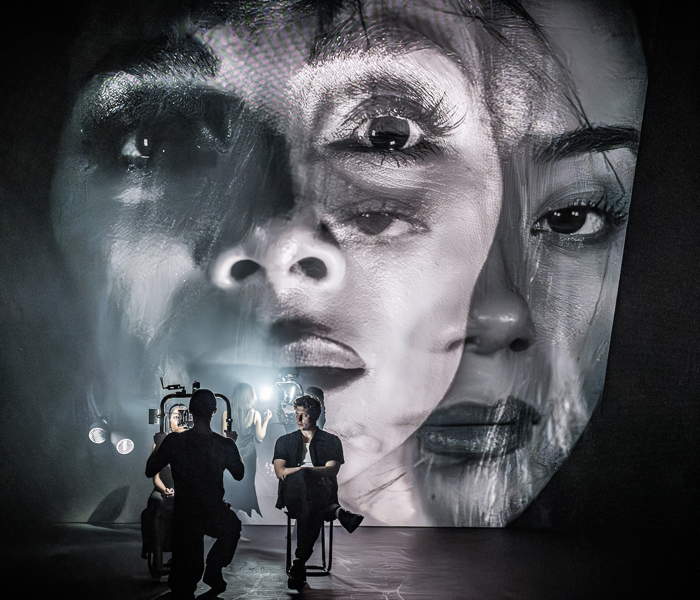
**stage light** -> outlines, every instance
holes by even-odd
[[[127,454],[131,452],[134,448],[134,444],[132,440],[126,437],[124,433],[117,431],[112,431],[110,434],[110,440],[111,442],[120,454]]]
[[[107,437],[107,433],[105,429],[96,425],[95,427],[91,428],[89,432],[89,438],[93,443],[100,444],[106,441]]]
[[[134,445],[133,441],[127,438],[123,438],[117,442],[116,447],[117,451],[121,454],[126,454],[130,453],[133,449]]]
[[[271,397],[272,393],[272,389],[269,387],[265,387],[261,390],[260,397],[263,400],[267,400]]]

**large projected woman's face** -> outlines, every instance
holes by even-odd
[[[500,164],[479,79],[435,43],[397,25],[383,30],[383,45],[366,48],[359,18],[340,41],[331,40],[310,59],[315,29],[302,22],[272,26],[252,36],[224,26],[206,32],[200,38],[221,60],[214,74],[194,74],[166,59],[98,77],[82,93],[68,131],[55,193],[56,220],[60,240],[86,287],[105,303],[99,330],[116,370],[132,358],[142,360],[144,381],[163,373],[168,380],[219,378],[245,365],[300,368],[302,381],[320,386],[326,395],[326,429],[342,437],[346,460],[340,477],[351,478],[399,447],[420,426],[446,393],[462,356],[472,289],[493,241],[502,197]]]
[[[527,2],[541,9],[540,31],[496,1],[475,17],[464,16],[480,2],[378,0],[349,5],[319,38],[317,17],[274,19],[254,32],[223,25],[198,33],[199,50],[191,42],[145,54],[149,60],[95,77],[81,93],[66,133],[54,194],[54,216],[59,239],[86,292],[94,299],[99,352],[120,384],[149,399],[155,377],[230,389],[245,368],[298,369],[302,384],[325,390],[326,429],[341,436],[347,460],[339,475],[343,500],[379,522],[393,524],[502,525],[522,510],[561,464],[589,419],[602,388],[635,161],[634,150],[644,86],[635,34],[593,2]],[[215,66],[203,60],[202,46],[218,57]]]
[[[601,7],[562,2],[559,13],[545,15],[541,22],[561,56],[572,56],[562,74],[571,77],[579,104],[571,107],[570,118],[554,119],[538,134],[524,136],[512,149],[504,174],[504,204],[496,239],[472,298],[469,331],[459,371],[444,400],[415,436],[414,463],[418,465],[414,475],[423,507],[431,523],[446,525],[503,525],[520,513],[545,485],[566,458],[588,422],[602,392],[636,158],[636,147],[645,87],[643,59],[634,33],[614,10],[601,22]],[[564,108],[571,99],[561,94],[557,100]],[[606,23],[594,29],[583,25],[590,22]]]

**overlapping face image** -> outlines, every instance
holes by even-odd
[[[120,393],[151,399],[158,377],[231,391],[246,368],[294,371],[303,385],[325,390],[326,429],[342,438],[346,462],[339,474],[341,501],[379,525],[505,526],[533,500],[570,452],[601,396],[631,191],[645,86],[644,64],[633,18],[623,5],[575,1],[359,0],[327,3],[250,1],[196,15],[137,47],[110,55],[82,85],[66,130],[52,195],[55,233],[82,294],[89,302],[102,402],[118,402]]]

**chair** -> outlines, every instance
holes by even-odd
[[[322,565],[306,565],[307,576],[325,576],[330,574],[332,563],[333,527],[334,518],[330,523],[328,539],[328,557],[326,562],[326,554],[325,523],[321,530],[320,535],[321,545]],[[292,538],[291,533],[292,527],[291,525],[292,519],[289,514],[285,511],[287,518],[286,563],[286,573],[289,574],[292,563]]]
[[[162,563],[162,553],[172,551],[172,499],[168,499],[165,506],[150,500],[147,507],[141,514],[142,548],[142,558],[146,559],[149,571],[154,578],[164,574],[155,569],[154,560],[156,551],[160,553]],[[163,519],[160,528],[156,524],[156,519]],[[167,573],[169,566],[163,563],[163,569]]]

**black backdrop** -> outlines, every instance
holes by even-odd
[[[632,2],[639,19],[649,66],[649,86],[604,397],[568,462],[513,526],[601,532],[631,530],[684,537],[700,533],[696,514],[700,480],[700,349],[698,345],[700,281],[699,243],[700,177],[700,114],[698,66],[698,10],[651,0]],[[50,234],[48,195],[61,128],[69,107],[68,79],[72,43],[84,24],[90,2],[73,2],[50,5],[18,7],[5,13],[0,61],[3,77],[0,98],[0,309],[3,323],[0,340],[1,453],[0,470],[4,528],[57,517],[62,503],[70,502],[71,468],[62,461],[85,458],[59,452],[73,426],[63,396],[79,376],[80,308],[60,302],[63,277]],[[177,5],[172,2],[150,2],[150,7]],[[127,13],[132,3],[122,2],[119,9]]]

